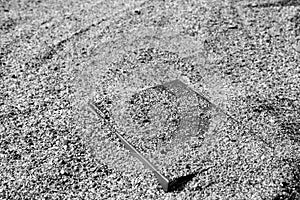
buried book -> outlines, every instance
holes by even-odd
[[[211,103],[204,97],[191,89],[179,80],[175,80],[164,84],[146,89],[139,92],[126,99],[122,99],[114,105],[110,112],[113,119],[113,127],[119,138],[127,148],[155,173],[161,183],[166,191],[171,190],[172,184],[176,185],[176,180],[181,180],[181,177],[188,177],[197,172],[206,168],[211,167],[213,163],[207,150],[210,141],[204,139],[209,135],[219,132],[227,117],[216,109],[215,105]]]

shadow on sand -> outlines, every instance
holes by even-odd
[[[280,1],[264,3],[260,4],[252,5],[247,5],[247,7],[256,8],[262,8],[277,7],[281,7],[300,6],[300,1],[298,0],[280,0]]]
[[[167,192],[181,191],[185,188],[186,184],[194,178],[198,173],[197,172],[184,176],[177,178],[170,182],[169,189],[169,191]]]
[[[207,171],[212,168],[214,167],[212,166],[210,167],[193,172],[195,173],[188,174],[188,175],[176,178],[172,181],[171,181],[169,185],[169,189],[168,192],[179,192],[183,190],[187,184],[189,182],[200,173]],[[213,184],[213,183],[204,187],[198,188],[201,190],[207,187],[208,187]]]

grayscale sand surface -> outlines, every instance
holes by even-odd
[[[151,199],[258,200],[300,200],[300,69],[299,64],[300,40],[300,2],[296,0],[207,0],[192,1],[166,0],[109,1],[49,0],[39,1],[27,0],[0,1],[0,199]],[[198,173],[189,182],[173,191],[165,193],[153,174],[126,150],[105,121],[86,111],[85,104],[91,99],[102,105],[108,110],[113,110],[116,104],[144,89],[165,83],[176,79],[180,80],[202,94],[237,120],[239,125],[215,120],[216,132],[208,131],[203,134],[202,148],[194,154],[184,154],[185,158],[170,155],[173,161],[189,168],[200,166]],[[193,163],[184,163],[189,156],[199,158]],[[113,121],[108,112],[107,118]]]

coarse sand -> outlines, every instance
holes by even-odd
[[[300,200],[300,102],[300,72],[299,63],[300,41],[300,2],[296,0],[192,0],[188,1],[170,0],[136,0],[116,1],[90,0],[86,1],[70,0],[16,1],[0,1],[0,199],[162,199],[249,200]],[[178,79],[201,94],[236,120],[235,122],[221,119],[213,124],[217,131],[205,131],[202,135],[201,143],[187,146],[202,149],[194,154],[179,154],[174,166],[178,163],[187,169],[200,168],[187,183],[169,192],[164,192],[152,172],[146,168],[123,147],[105,121],[86,111],[85,107],[88,100],[93,100],[112,111],[116,102],[125,97],[131,97],[147,88],[156,86]],[[199,158],[194,162],[184,160],[190,156]],[[106,119],[114,121],[110,113],[106,113]],[[173,113],[171,105],[168,112]]]

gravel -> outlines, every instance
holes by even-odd
[[[299,7],[298,1],[234,1],[188,1],[95,1],[32,1],[23,0],[0,2],[0,25],[0,199],[239,199],[266,199],[270,200],[287,199],[299,199],[300,154],[299,149]],[[215,131],[205,131],[196,163],[181,163],[195,169],[207,164],[214,166],[199,171],[185,185],[169,193],[164,192],[153,174],[142,166],[115,138],[105,123],[81,109],[89,99],[94,99],[113,109],[112,104],[152,86],[160,84],[179,79],[237,119],[239,123],[231,121],[225,116],[215,121]],[[190,158],[178,157],[178,161]],[[193,157],[197,155],[181,154]]]

